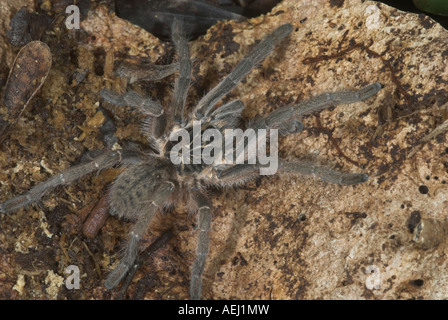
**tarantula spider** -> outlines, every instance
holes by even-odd
[[[172,132],[183,129],[191,135],[193,130],[193,122],[201,121],[201,132],[210,127],[222,132],[227,128],[236,127],[244,106],[242,102],[238,100],[213,108],[226,95],[286,37],[290,34],[293,28],[290,24],[282,25],[258,43],[246,57],[238,63],[232,72],[202,98],[186,117],[184,110],[188,90],[191,82],[192,63],[190,57],[188,42],[182,32],[181,22],[175,21],[172,27],[172,38],[179,56],[179,75],[175,82],[173,100],[170,110],[165,110],[159,103],[143,97],[133,91],[120,95],[106,89],[101,91],[101,96],[110,103],[120,106],[132,106],[149,118],[141,128],[151,143],[154,151],[148,152],[129,150],[110,150],[88,162],[77,165],[35,186],[28,192],[6,201],[0,205],[0,212],[8,213],[37,201],[48,191],[62,184],[68,184],[89,173],[120,164],[127,168],[116,178],[109,192],[111,214],[135,221],[129,235],[123,256],[118,266],[110,273],[105,282],[105,286],[110,289],[115,287],[131,269],[137,257],[140,240],[157,211],[174,206],[180,201],[185,201],[190,209],[197,213],[197,228],[198,232],[197,255],[192,267],[190,294],[191,299],[200,299],[202,289],[202,276],[209,247],[209,232],[212,214],[212,203],[206,194],[207,188],[214,186],[225,187],[241,184],[259,175],[263,166],[260,162],[237,164],[207,164],[203,162],[174,164],[170,159],[170,153],[174,146],[169,136]],[[277,130],[283,135],[301,131],[303,126],[299,119],[303,116],[339,104],[348,104],[364,100],[376,94],[383,87],[378,83],[374,83],[355,91],[325,93],[298,104],[281,107],[265,116],[249,122],[247,127],[254,129]],[[355,185],[366,181],[369,177],[363,173],[342,173],[329,168],[320,166],[310,161],[297,161],[291,162],[279,160],[278,170],[292,174],[314,175],[328,182],[344,185]],[[207,146],[207,142],[202,142],[201,150]]]

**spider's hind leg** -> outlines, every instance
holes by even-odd
[[[118,285],[131,269],[133,267],[137,257],[140,241],[146,231],[147,227],[158,210],[164,205],[165,201],[171,193],[174,187],[173,183],[169,181],[164,181],[158,187],[153,190],[154,194],[152,202],[143,204],[142,203],[129,210],[135,209],[140,211],[132,214],[138,217],[129,235],[129,238],[125,247],[124,255],[119,264],[108,276],[105,282],[105,287],[110,290]]]
[[[191,282],[190,287],[190,298],[193,300],[197,300],[201,298],[202,284],[202,276],[204,269],[206,259],[209,249],[209,231],[211,223],[211,218],[212,214],[211,211],[212,205],[210,200],[200,193],[193,194],[193,200],[196,204],[198,208],[198,240],[196,252],[197,255],[193,265]]]
[[[88,162],[71,167],[59,174],[55,175],[47,180],[36,185],[27,192],[23,194],[8,200],[3,203],[0,203],[0,213],[10,213],[20,208],[36,202],[42,198],[45,194],[59,185],[68,184],[92,172],[102,170],[115,165],[122,160],[122,153],[119,151],[112,151],[110,150]]]

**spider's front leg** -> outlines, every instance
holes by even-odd
[[[362,183],[368,181],[368,175],[365,173],[346,173],[340,172],[325,166],[318,165],[311,161],[302,160],[300,161],[289,161],[281,160],[280,162],[279,171],[281,172],[302,175],[313,175],[318,177],[326,182],[342,185],[354,185]]]
[[[279,27],[257,44],[249,54],[239,62],[231,73],[226,77],[215,87],[206,94],[198,103],[194,111],[197,117],[201,118],[209,115],[215,105],[226,95],[237,86],[237,85],[254,67],[265,59],[272,51],[276,45],[280,43],[284,38],[290,34],[293,28],[291,24],[285,24]]]
[[[377,94],[383,87],[380,83],[374,83],[357,90],[351,91],[346,91],[330,92],[324,93],[295,105],[284,106],[257,120],[250,125],[251,128],[256,129],[279,129],[281,134],[286,134],[301,131],[304,127],[297,118],[316,112],[320,111],[326,108],[343,104],[349,104],[365,100]]]
[[[140,64],[125,62],[124,61],[119,63],[116,69],[116,75],[123,78],[128,78],[130,84],[139,81],[153,81],[162,79],[174,73],[179,70],[179,63],[177,62],[167,65],[156,65],[151,63],[145,64]]]
[[[278,173],[288,173],[302,175],[314,175],[326,182],[342,185],[354,185],[368,181],[368,175],[364,173],[345,173],[337,171],[328,167],[319,165],[311,161],[302,160],[298,161],[291,161],[279,160]],[[243,183],[250,179],[260,175],[260,168],[265,167],[265,165],[255,164],[239,164],[230,167],[218,172],[219,183],[223,185]]]
[[[166,126],[166,119],[163,107],[160,103],[149,98],[142,97],[141,95],[134,91],[128,91],[122,95],[118,94],[111,90],[107,89],[102,89],[100,92],[100,96],[109,103],[115,106],[128,106],[133,108],[137,111],[146,116],[143,123],[145,129],[144,131],[148,136],[149,140],[154,142],[156,138],[162,135]],[[155,146],[157,150],[159,146]]]
[[[206,259],[209,249],[209,232],[211,223],[212,211],[211,213],[212,203],[206,196],[201,193],[195,193],[192,197],[198,209],[198,240],[196,252],[197,256],[192,269],[192,276],[190,286],[190,298],[193,300],[197,300],[201,298],[202,286],[202,276],[204,269]]]
[[[180,69],[179,76],[175,81],[173,98],[174,96],[173,107],[174,112],[173,116],[175,121],[179,122],[183,122],[184,109],[188,91],[190,85],[191,79],[192,63],[190,57],[190,53],[187,39],[184,33],[185,31],[185,25],[180,21],[176,19],[173,23],[172,28],[172,39],[179,57],[179,61]]]
[[[145,98],[141,96],[141,95],[134,91],[129,91],[122,95],[120,95],[108,89],[102,89],[100,92],[101,97],[105,99],[108,102],[116,106],[129,106],[134,108],[143,114],[149,116],[158,116],[162,115],[164,110],[160,103],[156,102],[149,98]]]
[[[368,85],[360,89],[351,91],[342,91],[330,92],[324,93],[310,99],[304,101],[292,107],[297,111],[296,116],[301,116],[309,114],[320,111],[326,108],[343,104],[350,104],[358,102],[363,101],[377,94],[384,86],[380,83],[376,82]]]

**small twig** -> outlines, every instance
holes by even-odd
[[[351,159],[343,153],[336,140],[333,138],[332,133],[333,132],[329,132],[323,128],[322,124],[318,116],[316,116],[316,119],[319,129],[327,135],[330,142],[336,150],[338,153],[338,154],[351,163],[360,168],[362,168],[359,163]]]
[[[98,276],[101,280],[102,276],[101,269],[97,260],[89,248],[87,244],[83,241],[82,242],[83,244],[88,253],[91,257],[94,263],[95,269]]]
[[[417,146],[409,153],[408,158],[410,158],[414,156],[418,151],[422,145],[423,145],[437,136],[442,133],[448,130],[448,120],[445,120],[441,125],[437,126],[434,130],[424,137],[417,142],[418,146]],[[446,103],[443,107],[448,107],[448,103]]]

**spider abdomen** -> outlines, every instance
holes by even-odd
[[[164,159],[160,158],[150,158],[147,161],[129,168],[119,175],[112,186],[109,193],[110,206],[112,215],[117,215],[124,218],[134,220],[151,205],[155,198],[157,191],[162,184],[173,181],[175,173],[173,165]]]

